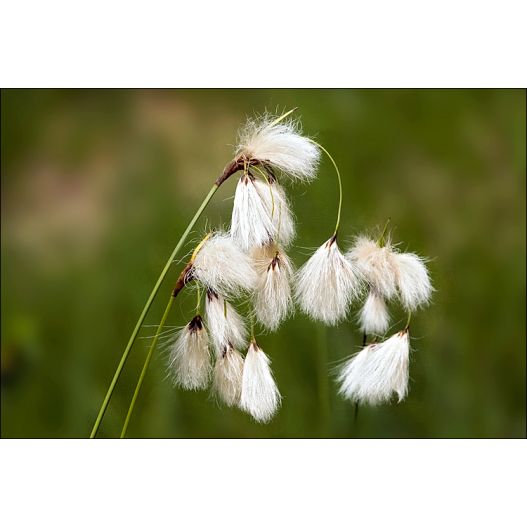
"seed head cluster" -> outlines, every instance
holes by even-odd
[[[389,326],[389,302],[398,302],[408,313],[429,302],[433,290],[424,259],[412,253],[400,253],[390,242],[363,236],[357,238],[347,252],[340,249],[336,231],[297,271],[287,253],[296,236],[295,219],[283,183],[288,181],[309,182],[316,177],[320,156],[319,145],[302,134],[298,121],[274,119],[267,115],[248,122],[241,132],[233,163],[241,172],[235,191],[231,221],[228,230],[219,230],[206,237],[193,254],[188,275],[204,293],[204,318],[198,313],[174,338],[170,345],[169,369],[177,386],[192,390],[209,388],[219,402],[245,411],[258,422],[265,423],[272,419],[281,404],[281,396],[271,369],[271,360],[255,340],[254,323],[268,331],[276,331],[285,320],[293,314],[295,305],[311,318],[333,326],[346,319],[353,303],[362,302],[358,318],[363,333],[379,337],[385,334]],[[394,394],[402,401],[408,390],[409,332],[407,328],[383,341],[369,344],[346,362],[339,372],[340,394],[353,401],[374,404],[389,402]]]

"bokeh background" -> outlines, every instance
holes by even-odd
[[[1,437],[87,437],[122,352],[148,294],[174,244],[221,169],[231,158],[237,130],[246,117],[267,109],[274,111],[298,107],[305,132],[324,144],[340,165],[345,188],[341,246],[362,230],[376,231],[391,216],[394,238],[402,247],[431,257],[430,268],[436,290],[432,306],[413,317],[412,328],[411,390],[405,402],[376,408],[360,407],[356,422],[352,405],[338,398],[330,370],[359,347],[361,338],[353,316],[338,328],[324,328],[298,313],[274,334],[260,335],[259,342],[270,356],[283,399],[282,409],[269,425],[258,425],[242,412],[218,407],[205,392],[188,393],[174,388],[166,377],[166,352],[158,351],[150,368],[129,429],[129,437],[377,437],[382,438],[525,437],[525,171],[526,111],[524,90],[287,90],[3,90],[1,96],[2,256]],[[298,243],[291,253],[297,266],[333,233],[338,192],[332,166],[325,160],[315,183],[288,187],[298,221]],[[148,339],[137,340],[100,430],[100,437],[117,437],[145,355]],[[232,178],[219,190],[192,239],[196,240],[208,225],[228,224],[236,180]],[[157,324],[180,266],[174,265],[145,323]],[[173,327],[188,322],[196,297],[185,294],[168,320]],[[395,328],[404,325],[402,312],[393,310]],[[153,328],[145,327],[141,336],[151,336]]]

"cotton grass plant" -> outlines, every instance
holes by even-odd
[[[378,241],[366,236],[359,236],[347,252],[340,249],[338,240],[343,198],[341,175],[335,161],[324,147],[303,134],[299,122],[291,117],[292,110],[276,118],[267,114],[248,121],[240,133],[233,160],[227,164],[191,220],[166,263],[143,309],[122,356],[89,437],[95,437],[125,364],[147,314],[169,270],[206,207],[220,186],[234,174],[239,173],[229,229],[210,230],[195,247],[190,258],[181,271],[150,345],[121,432],[124,438],[154,351],[165,334],[164,327],[174,303],[182,290],[196,291],[197,300],[194,316],[169,340],[167,368],[175,387],[187,390],[208,390],[221,405],[239,408],[260,423],[268,423],[279,409],[282,399],[271,366],[271,359],[256,342],[257,329],[275,332],[294,312],[295,304],[312,319],[333,326],[346,320],[354,303],[361,302],[359,320],[364,336],[364,348],[345,362],[337,374],[341,395],[355,403],[374,404],[390,402],[394,394],[401,401],[408,392],[409,322],[401,331],[381,341],[389,325],[389,302],[398,301],[409,314],[429,302],[432,288],[424,259],[412,253],[401,253],[393,246],[385,229]],[[339,195],[335,229],[329,237],[297,271],[288,253],[296,235],[295,218],[283,183],[309,183],[316,177],[322,151],[333,164],[337,176]],[[366,345],[367,334],[373,335],[374,341]]]

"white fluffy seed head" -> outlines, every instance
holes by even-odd
[[[249,413],[256,421],[264,423],[269,421],[273,417],[279,406],[281,401],[281,397],[272,373],[270,366],[270,359],[253,340],[250,345],[244,362],[240,406],[245,411]]]
[[[231,407],[239,404],[241,392],[244,360],[241,354],[230,346],[226,346],[221,354],[217,359],[214,367],[213,374],[212,391],[218,400]]]
[[[413,253],[403,253],[394,255],[397,263],[397,283],[399,290],[402,305],[409,311],[413,311],[420,306],[429,302],[433,289],[424,259]]]
[[[361,287],[359,277],[353,263],[347,260],[341,253],[334,236],[318,249],[304,265],[297,271],[295,297],[301,309],[315,320],[320,320],[329,325],[334,325],[346,316],[350,302],[359,296]]]
[[[365,236],[360,236],[355,241],[354,245],[346,254],[347,259],[354,263],[363,277],[375,291],[387,299],[392,299],[397,292],[397,278],[396,263],[394,259],[395,254],[389,241],[382,247],[375,241]]]
[[[193,262],[191,274],[208,288],[224,296],[236,295],[246,291],[252,291],[256,284],[257,276],[252,266],[252,262],[249,256],[236,245],[229,234],[224,232],[216,232],[206,241],[197,253]]]
[[[209,347],[209,343],[208,336],[200,316],[196,315],[179,333],[170,348],[169,365],[169,371],[175,384],[187,390],[196,390],[206,388],[209,382],[212,368]]]
[[[235,193],[231,223],[231,236],[235,243],[244,251],[249,251],[250,249],[268,244],[274,240],[276,232],[276,227],[265,198],[260,193],[256,185],[256,179],[249,175],[243,175],[238,182]]]
[[[359,316],[361,331],[367,334],[384,334],[387,330],[389,326],[389,312],[384,298],[373,290],[371,290],[360,312]]]
[[[315,178],[320,156],[319,147],[302,135],[299,122],[291,119],[282,121],[274,125],[275,117],[266,115],[261,118],[254,120],[250,119],[240,133],[236,155],[247,160],[256,160],[263,164],[278,168],[292,179],[309,181]]]
[[[221,356],[225,348],[229,346],[239,349],[245,346],[247,339],[247,331],[243,320],[231,304],[220,295],[211,290],[207,291],[205,306],[206,310],[206,320],[210,335],[212,339],[217,356]]]
[[[389,402],[395,393],[400,403],[407,395],[409,374],[409,334],[407,329],[392,336],[379,344],[371,344],[362,349],[359,353],[353,356],[343,365],[338,376],[338,381],[340,385],[340,394],[354,402],[375,405]]]
[[[289,245],[294,239],[296,232],[295,222],[287,196],[284,189],[274,180],[270,179],[266,182],[256,179],[254,181],[255,187],[263,201],[274,226],[273,237],[274,241],[278,242],[285,247]]]
[[[286,317],[293,312],[293,303],[290,282],[294,271],[289,257],[274,246],[269,258],[269,250],[258,251],[254,257],[254,265],[258,275],[257,285],[253,296],[254,304],[254,310],[256,317],[261,324],[271,331],[275,331]]]

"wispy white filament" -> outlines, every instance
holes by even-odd
[[[255,247],[266,245],[275,239],[276,233],[276,226],[271,215],[271,211],[266,200],[259,191],[255,183],[257,183],[254,177],[247,175],[243,175],[238,182],[235,195],[232,214],[231,227],[231,236],[234,241],[240,248],[246,252]]]
[[[386,303],[383,297],[372,290],[369,294],[362,308],[361,309],[359,317],[361,330],[367,334],[384,334],[389,326],[389,314]]]
[[[344,257],[337,246],[336,237],[332,238],[319,248],[297,273],[295,296],[302,310],[314,319],[322,321],[332,326],[345,317],[350,303],[360,292],[360,282],[353,264]]]
[[[397,283],[399,290],[401,302],[408,311],[413,311],[421,305],[428,303],[433,289],[427,269],[423,259],[417,255],[412,253],[403,253],[394,255],[397,263]]]
[[[365,236],[360,236],[355,241],[354,246],[345,254],[349,261],[355,264],[363,277],[370,285],[374,290],[387,299],[393,298],[397,291],[397,269],[393,251],[390,242],[386,243],[383,247],[379,246],[377,242]]]
[[[224,299],[221,295],[217,294],[213,291],[209,290],[206,297],[206,318],[207,326],[215,348],[217,355],[221,354],[225,347],[231,346],[238,349],[242,348],[245,344],[247,340],[247,331],[243,320],[231,304]]]
[[[222,402],[228,406],[234,406],[239,404],[242,384],[242,377],[244,365],[244,360],[241,354],[228,345],[217,359],[214,367],[212,389],[214,395]]]
[[[212,368],[211,363],[209,349],[209,342],[207,332],[203,326],[201,317],[197,314],[180,332],[170,349],[169,368],[170,373],[175,383],[185,389],[192,390],[203,389],[208,385]]]
[[[259,119],[249,120],[240,133],[237,156],[241,156],[248,160],[257,160],[262,163],[270,165],[279,169],[293,179],[304,180],[311,180],[315,178],[320,156],[319,148],[307,138],[301,135],[301,130],[298,122],[291,119],[274,124],[275,118],[267,115]]]
[[[369,344],[345,363],[337,377],[340,384],[340,393],[346,398],[359,403],[365,403],[373,405],[389,402],[395,393],[398,398],[399,402],[405,398],[408,390],[409,368],[409,336],[407,329],[392,336],[379,344]]]
[[[264,423],[269,421],[275,413],[279,406],[281,401],[281,396],[274,380],[270,366],[270,359],[253,340],[250,345],[244,362],[240,406],[244,410],[250,414],[256,421]]]
[[[198,251],[193,262],[192,275],[207,287],[224,296],[235,295],[245,291],[251,291],[255,286],[257,277],[252,265],[251,259],[233,241],[229,234],[224,232],[217,232],[210,237]]]
[[[295,223],[288,199],[284,190],[275,180],[269,179],[265,182],[255,178],[254,185],[265,204],[266,208],[274,226],[273,239],[278,242],[283,246],[288,246],[293,240],[296,234]]]
[[[273,247],[270,258],[269,251],[263,251],[255,257],[255,266],[258,276],[258,280],[254,295],[254,310],[256,317],[261,324],[271,331],[276,330],[280,324],[293,310],[293,304],[290,281],[293,273],[293,268],[289,257],[284,253]]]

